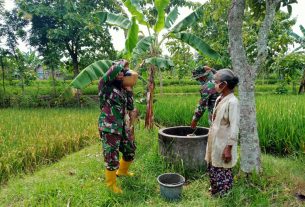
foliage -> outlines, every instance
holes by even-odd
[[[302,74],[302,72],[305,67],[305,55],[301,53],[291,53],[281,58],[278,58],[274,65],[272,65],[274,71],[277,71],[280,77],[285,80],[288,84],[291,82],[293,82],[300,79]]]
[[[30,45],[38,47],[39,52],[45,56],[51,43],[51,48],[57,48],[67,57],[71,58],[75,77],[79,72],[79,63],[83,62],[87,63],[100,58],[114,57],[115,53],[111,42],[111,38],[107,26],[99,26],[99,21],[91,12],[98,10],[103,10],[106,8],[114,11],[112,1],[99,1],[95,0],[85,1],[67,1],[63,2],[59,1],[46,2],[22,0],[24,1],[18,1],[17,4],[22,11],[30,14],[31,16],[32,27],[30,35]]]
[[[228,51],[228,41],[229,43],[228,34],[227,21],[228,11],[230,7],[230,1],[224,0],[216,0],[205,4],[204,7],[204,18],[192,27],[192,32],[203,39],[214,49],[219,52],[220,56],[222,57],[221,61],[215,61],[206,57],[200,57],[201,64],[208,64],[216,68],[231,67],[231,62]],[[275,63],[278,56],[285,54],[288,50],[289,45],[293,44],[293,39],[289,34],[293,25],[295,24],[295,20],[290,18],[289,14],[279,11],[276,16],[272,26],[272,32],[269,36],[267,61],[262,69],[266,73],[271,73],[270,69],[270,65]],[[244,28],[245,32],[243,36],[244,43],[250,62],[254,62],[257,52],[256,48],[257,34],[263,19],[264,15],[256,16],[255,8],[251,5],[251,10],[247,10],[245,15]],[[262,5],[260,6],[265,6],[264,1],[261,1]],[[262,7],[259,8],[262,12]]]
[[[297,44],[299,44],[299,46],[293,50],[296,51],[300,51],[301,49],[305,49],[305,28],[301,25],[299,25],[300,29],[302,33],[302,36],[300,36],[292,31],[290,31],[290,34],[294,39]]]
[[[2,9],[3,14],[2,19],[3,23],[0,23],[0,31],[1,43],[4,39],[5,44],[7,47],[8,51],[14,55],[16,59],[17,58],[16,49],[17,51],[18,42],[18,38],[20,38],[23,40],[25,39],[26,35],[25,27],[28,23],[28,21],[20,17],[20,13],[16,10],[18,9],[14,9],[11,11],[5,11],[4,13]]]
[[[171,40],[166,43],[166,45],[171,55],[171,58],[173,62],[175,67],[173,67],[173,69],[177,75],[179,80],[180,80],[185,77],[191,77],[191,75],[190,71],[194,69],[195,68],[195,64],[194,59],[189,46],[188,46],[184,43],[179,42],[174,40]]]

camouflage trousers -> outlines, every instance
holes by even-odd
[[[136,147],[135,143],[132,136],[124,136],[116,134],[100,131],[100,137],[102,142],[103,152],[104,159],[106,168],[111,171],[116,170],[119,168],[119,152],[121,152],[125,161],[132,161],[134,158]]]

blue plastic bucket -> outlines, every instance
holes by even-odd
[[[185,182],[185,178],[179,174],[175,173],[164,173],[166,174],[159,175],[157,179],[157,180],[160,185],[160,192],[163,197],[169,200],[179,200],[181,197],[182,193],[182,189],[183,185]]]

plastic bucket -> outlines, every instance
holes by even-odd
[[[182,189],[183,185],[185,182],[185,178],[179,174],[175,173],[164,173],[166,174],[159,175],[157,179],[157,180],[160,185],[160,192],[163,197],[169,200],[177,200],[181,198],[182,193]]]

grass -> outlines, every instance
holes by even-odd
[[[0,189],[0,206],[119,206],[219,206],[305,206],[302,202],[297,200],[294,195],[296,193],[304,193],[305,182],[304,171],[304,157],[297,160],[293,158],[277,158],[267,155],[262,155],[263,173],[259,176],[254,176],[247,178],[241,173],[238,174],[238,166],[234,169],[236,174],[233,189],[229,196],[222,198],[211,198],[208,192],[209,182],[206,174],[202,172],[196,175],[196,179],[192,178],[188,178],[188,184],[183,187],[183,199],[179,202],[169,202],[160,197],[159,187],[156,180],[157,175],[174,170],[166,166],[158,154],[157,134],[157,130],[151,131],[144,130],[137,127],[136,134],[137,145],[138,147],[135,161],[131,168],[136,173],[136,177],[132,178],[119,178],[118,182],[124,190],[124,194],[120,196],[115,195],[106,190],[104,183],[104,171],[100,144],[95,144],[80,151],[64,158],[59,162],[47,167],[42,167],[40,170],[33,174],[13,178],[4,186]]]

